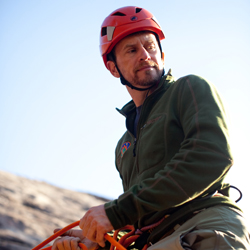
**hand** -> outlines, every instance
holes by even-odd
[[[98,243],[101,247],[105,247],[105,241],[104,234],[113,230],[114,229],[107,216],[104,207],[104,205],[98,205],[100,206],[93,207],[89,209],[80,221],[79,227],[82,229],[83,236],[94,242]]]
[[[89,250],[95,250],[99,247],[97,243],[91,241],[84,237],[82,233],[82,230],[70,230],[68,231],[62,235],[62,238],[56,239],[54,242],[51,250],[83,250],[77,245],[80,243],[81,243],[85,244],[88,249]],[[55,233],[61,229],[57,229],[53,232]]]

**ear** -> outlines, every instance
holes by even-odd
[[[162,54],[162,60],[164,66],[164,63],[165,55],[163,51]]]
[[[120,75],[117,69],[116,64],[112,61],[107,61],[107,67],[110,72],[114,77],[119,78],[120,78]]]

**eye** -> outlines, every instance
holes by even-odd
[[[128,50],[127,53],[132,53],[136,52],[136,49],[132,48]]]
[[[155,44],[151,44],[148,46],[148,50],[155,50]]]

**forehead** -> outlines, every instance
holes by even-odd
[[[150,32],[144,31],[146,32],[141,32],[132,34],[124,38],[120,41],[118,43],[116,46],[116,52],[117,50],[117,49],[121,49],[126,46],[131,45],[135,45],[139,42],[141,43],[150,42],[157,43],[157,40],[154,34]]]

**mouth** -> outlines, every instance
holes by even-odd
[[[149,63],[151,64],[146,64],[140,65],[140,66],[136,68],[135,72],[147,70],[152,70],[158,66],[154,63]]]
[[[139,71],[150,70],[151,70],[155,67],[149,66],[145,66],[140,68],[136,71],[138,72]]]

